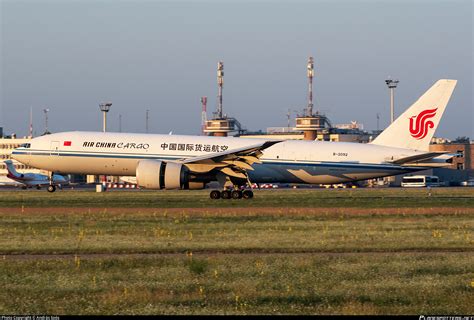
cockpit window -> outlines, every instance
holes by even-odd
[[[26,144],[21,144],[20,147],[25,148],[30,148],[31,144],[29,143],[24,143]]]

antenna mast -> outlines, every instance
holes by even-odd
[[[29,138],[32,138],[33,136],[33,110],[31,106],[30,108],[30,115],[29,132]]]
[[[206,124],[207,118],[207,98],[208,97],[204,96],[202,97],[201,98],[202,109],[201,122],[201,134],[204,135],[205,135]]]
[[[307,116],[310,117],[313,115],[313,87],[314,67],[314,62],[313,57],[309,57],[307,67],[307,72],[309,88],[308,97]]]
[[[223,111],[222,100],[223,100],[222,96],[224,80],[224,69],[223,62],[219,60],[218,65],[217,75],[218,91],[218,99],[217,114],[217,118],[222,120],[223,116]]]

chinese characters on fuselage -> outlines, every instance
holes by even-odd
[[[185,151],[208,152],[222,152],[227,150],[229,146],[225,145],[219,145],[201,144],[195,143],[197,144],[192,144],[170,143],[162,143],[161,146],[162,150],[177,151]]]

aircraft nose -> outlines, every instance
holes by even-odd
[[[27,154],[19,149],[17,148],[12,151],[11,158],[18,161],[23,163],[27,165],[29,165],[30,160],[28,154]]]
[[[18,155],[18,150],[16,149],[14,149],[11,154],[11,158],[15,160],[19,160],[18,157],[19,153]]]

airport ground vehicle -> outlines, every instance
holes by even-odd
[[[401,185],[403,187],[436,187],[440,186],[439,177],[435,176],[416,175],[414,176],[409,176],[403,177]]]
[[[467,186],[474,187],[474,179],[470,179],[470,180],[463,181],[461,182],[461,186]]]

